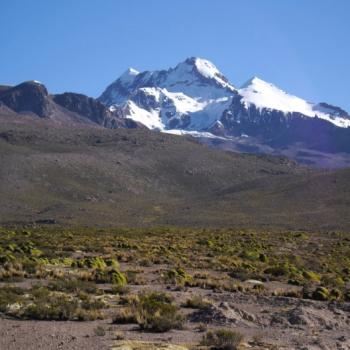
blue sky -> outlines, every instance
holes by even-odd
[[[20,0],[0,1],[0,83],[15,84],[25,80],[35,79],[44,82],[51,92],[75,91],[96,97],[114,80],[130,66],[140,70],[147,70],[168,68],[191,56],[197,56],[209,59],[229,78],[234,85],[239,86],[254,75],[274,83],[285,90],[315,102],[324,101],[338,105],[350,111],[350,0],[186,0],[169,1],[165,0]]]

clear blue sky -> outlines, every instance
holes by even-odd
[[[162,69],[170,67],[190,56],[197,56],[209,59],[237,86],[256,75],[279,86],[285,90],[315,102],[324,101],[338,105],[350,111],[350,0],[181,0],[172,1],[162,0],[0,0],[0,83],[15,84],[25,80],[37,79],[45,83],[51,92],[75,91],[96,97],[114,80],[130,66],[140,70]]]

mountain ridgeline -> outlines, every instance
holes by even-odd
[[[17,113],[31,113],[41,118],[48,118],[57,123],[71,123],[88,124],[111,129],[120,128],[147,128],[151,130],[181,135],[189,135],[197,137],[199,141],[214,147],[240,152],[261,153],[286,156],[304,164],[329,168],[342,168],[350,166],[350,115],[339,107],[324,103],[312,103],[287,93],[272,84],[255,77],[246,82],[241,88],[237,88],[210,62],[203,59],[192,57],[167,70],[139,72],[131,67],[109,86],[98,99],[75,93],[67,93],[50,95],[44,85],[36,81],[29,81],[14,87],[0,86],[0,105]]]

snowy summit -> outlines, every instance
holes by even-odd
[[[273,118],[282,122],[280,116],[284,114],[286,124],[291,118],[315,118],[322,119],[338,127],[345,128],[350,127],[350,116],[339,108],[326,104],[315,104],[293,95],[285,92],[276,86],[257,77],[253,77],[238,90],[213,63],[205,59],[196,57],[191,57],[173,67],[166,70],[139,72],[131,67],[109,86],[100,97],[100,101],[114,110],[118,109],[125,118],[129,118],[143,124],[150,129],[156,129],[162,131],[179,130],[173,133],[184,134],[189,132],[194,135],[211,132],[228,135],[234,134],[238,124],[240,129],[247,123],[266,121],[266,112],[269,116],[269,122],[273,122]]]

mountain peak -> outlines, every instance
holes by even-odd
[[[295,112],[300,113],[306,116],[313,117],[317,114],[320,118],[327,116],[319,111],[316,112],[313,104],[299,97],[287,93],[278,87],[255,76],[246,82],[239,91],[239,93],[242,97],[242,101],[247,108],[252,105],[259,110],[263,109],[276,110],[285,113],[290,113]]]
[[[181,63],[176,66],[175,70],[181,70],[183,67],[183,65],[190,66],[201,76],[207,79],[211,79],[216,81],[220,85],[226,88],[227,87],[234,90],[233,86],[229,84],[228,80],[218,69],[212,62],[206,59],[197,57],[188,57],[185,61]]]
[[[185,60],[185,62],[186,64],[191,65],[195,67],[199,70],[201,71],[201,73],[208,75],[213,75],[216,73],[220,73],[216,66],[210,61],[209,60],[197,57],[190,57]]]
[[[24,83],[31,84],[40,85],[44,85],[44,84],[37,80],[27,80],[29,81],[25,81]]]
[[[274,85],[266,81],[265,81],[257,76],[254,76],[247,81],[241,86],[241,89],[247,88],[251,86],[274,86]]]
[[[134,80],[135,76],[136,76],[140,73],[137,70],[131,67],[130,67],[119,77],[118,81],[119,80],[124,83],[128,83]]]

